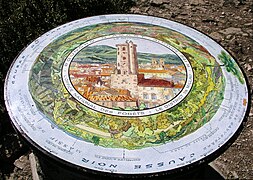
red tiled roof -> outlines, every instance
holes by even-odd
[[[160,79],[141,79],[143,80],[139,81],[138,86],[149,87],[166,87],[170,88],[174,87],[174,83],[166,80]]]
[[[130,96],[116,95],[101,95],[95,96],[97,95],[92,95],[87,98],[91,101],[108,101],[123,102],[135,102],[138,101],[134,98]]]

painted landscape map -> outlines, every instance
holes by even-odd
[[[130,150],[159,146],[182,138],[194,132],[212,119],[223,100],[225,87],[225,79],[220,66],[215,59],[204,47],[188,37],[178,32],[163,27],[141,23],[117,22],[113,23],[97,24],[79,28],[64,35],[52,42],[42,51],[34,64],[30,73],[29,88],[37,107],[59,128],[71,135],[89,143],[107,148],[124,148]],[[175,48],[186,58],[194,72],[192,86],[186,97],[172,107],[146,116],[133,117],[115,116],[97,111],[82,103],[68,90],[68,86],[73,86],[79,97],[100,107],[104,107],[114,110],[141,112],[143,110],[151,110],[169,102],[180,95],[189,76],[186,72],[186,67],[178,55],[156,42],[152,42],[141,38],[120,38],[121,34],[139,35],[156,39]],[[76,52],[74,57],[70,58],[70,54],[83,44],[97,38],[117,34],[117,38],[105,39],[89,45]],[[62,74],[62,69],[68,58],[70,62],[68,74]],[[220,58],[227,62],[230,57],[223,53]],[[62,80],[70,78],[71,85],[64,84]],[[223,63],[228,69],[232,67],[231,63]],[[236,73],[239,79],[240,73]],[[157,48],[152,49],[152,45]]]
[[[162,46],[156,47],[160,50],[153,50],[165,54],[153,54],[146,52],[137,52],[137,49],[141,49],[144,51],[148,51],[151,46],[153,48],[158,45],[143,39],[139,40],[135,39],[139,44],[134,44],[135,41],[128,40],[124,40],[124,38],[113,39],[109,38],[103,42],[96,43],[95,45],[84,48],[75,56],[70,66],[69,73],[72,84],[79,93],[85,98],[99,105],[114,109],[125,110],[141,110],[156,107],[169,101],[175,97],[183,88],[186,80],[186,73],[185,66],[177,55],[168,49]],[[114,46],[105,45],[118,42],[123,42]]]

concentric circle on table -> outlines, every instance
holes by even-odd
[[[217,155],[220,148],[229,142],[244,120],[248,109],[248,91],[246,79],[235,60],[217,43],[205,35],[185,25],[164,19],[149,16],[121,14],[90,17],[71,22],[58,27],[42,35],[23,50],[13,63],[6,78],[5,89],[5,95],[6,105],[13,124],[24,137],[39,150],[59,160],[63,160],[71,165],[95,172],[112,173],[120,175],[144,175],[156,173],[171,173],[206,160],[211,156]]]

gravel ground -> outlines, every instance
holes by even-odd
[[[135,6],[131,8],[129,13],[133,13],[156,16],[176,21],[194,28],[210,36],[219,43],[234,56],[245,73],[248,79],[250,88],[252,89],[253,82],[253,55],[252,51],[253,43],[253,1],[249,0],[222,0],[224,1],[216,0],[209,1],[201,0],[138,0]],[[248,119],[244,126],[243,130],[235,142],[231,145],[229,149],[213,162],[212,165],[218,169],[224,178],[229,179],[253,179],[253,122],[253,108],[251,108]],[[26,145],[21,142],[9,123],[0,123],[0,129],[1,135],[0,140],[0,179],[32,179],[31,167],[30,165],[31,159],[29,158],[30,150]],[[1,125],[9,128],[9,132],[1,131]],[[8,118],[6,115],[2,118]]]

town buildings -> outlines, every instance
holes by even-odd
[[[182,89],[186,78],[184,66],[177,66],[173,68],[169,65],[165,63],[164,59],[157,60],[152,58],[150,61],[152,63],[143,65],[139,69],[137,53],[137,45],[130,41],[126,41],[125,43],[116,45],[117,51],[117,57],[116,64],[91,64],[87,65],[73,64],[70,70],[70,75],[72,83],[77,91],[87,99],[99,105],[111,108],[129,110],[150,108],[158,106],[163,104],[174,98]],[[80,66],[83,66],[82,70],[80,70]]]

